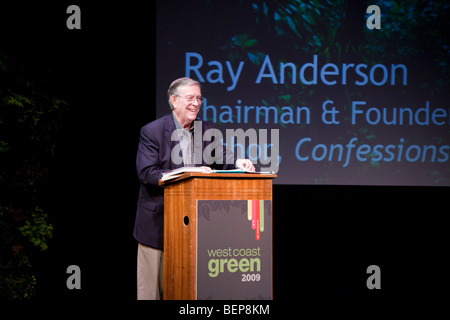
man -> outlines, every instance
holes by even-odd
[[[198,165],[196,160],[195,153],[201,152],[208,143],[202,141],[202,146],[196,146],[193,139],[194,129],[199,130],[200,126],[194,126],[194,122],[197,118],[203,99],[199,82],[189,78],[181,78],[172,82],[168,91],[169,105],[172,112],[144,126],[141,130],[136,162],[138,177],[141,184],[134,230],[134,236],[138,243],[137,284],[137,296],[139,300],[160,299],[162,295],[162,277],[164,213],[163,207],[164,201],[163,188],[158,185],[158,180],[162,177],[163,173],[180,167]],[[214,163],[210,166],[219,169],[232,169],[236,167],[254,172],[255,168],[249,159],[237,159],[234,164],[228,164],[229,155],[224,147],[224,155],[215,155],[216,158],[222,156],[222,164]],[[182,162],[171,159],[172,151],[177,146],[182,154]],[[195,132],[203,136],[203,132],[212,127],[207,123],[202,121],[201,132]],[[204,158],[201,165],[207,166]]]

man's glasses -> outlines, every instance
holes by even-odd
[[[175,96],[186,99],[187,101],[191,103],[195,101],[201,102],[199,103],[202,104],[205,100],[205,98],[200,96],[196,97],[192,96],[188,96],[182,97],[178,95]]]

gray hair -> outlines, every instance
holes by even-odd
[[[175,109],[174,108],[170,100],[171,96],[176,95],[177,95],[177,91],[179,87],[186,86],[196,85],[200,88],[201,88],[200,83],[197,81],[187,77],[183,77],[177,79],[172,82],[167,92],[169,105],[171,110]]]

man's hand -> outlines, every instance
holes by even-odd
[[[255,172],[255,168],[252,162],[248,159],[237,159],[235,164],[237,168],[248,171],[253,172]]]

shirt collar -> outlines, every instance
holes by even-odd
[[[173,112],[172,113],[172,117],[173,117],[176,129],[181,129],[187,132],[187,131],[192,132],[194,131],[195,125],[194,127],[194,122],[192,122],[191,127],[190,126],[189,130],[183,128],[176,118]]]

